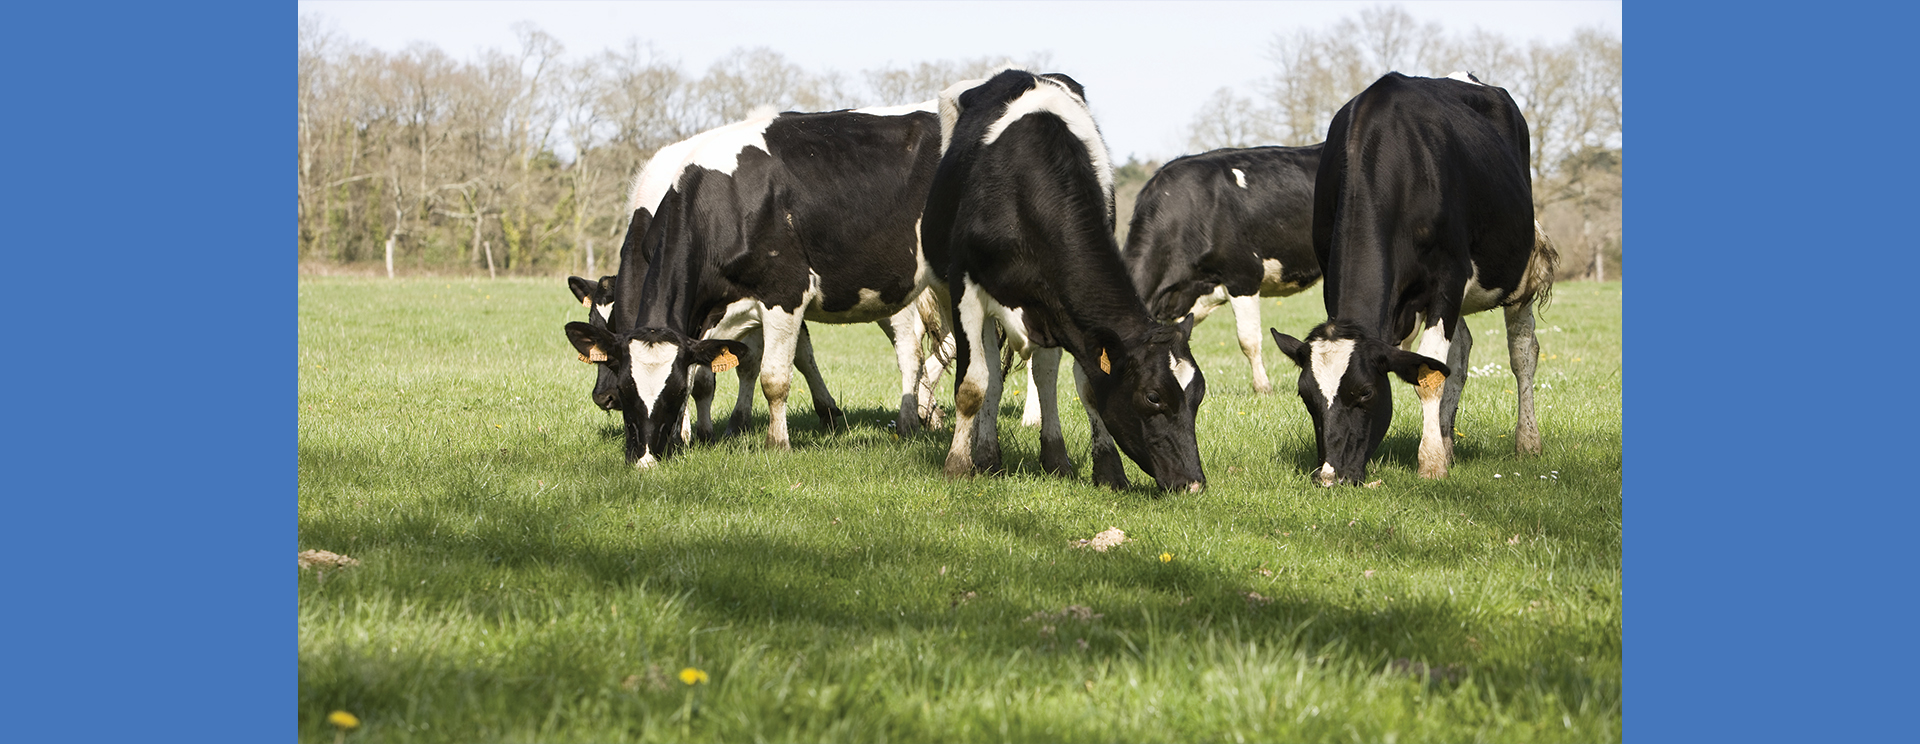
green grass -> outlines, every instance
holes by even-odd
[[[1041,474],[1037,430],[1021,428],[1013,379],[1000,415],[1008,476],[949,482],[940,474],[950,430],[897,439],[888,428],[899,393],[886,340],[874,326],[813,326],[824,375],[853,422],[850,432],[825,433],[797,388],[791,453],[764,449],[765,400],[757,400],[756,430],[638,474],[622,464],[618,419],[591,406],[592,370],[576,361],[560,329],[582,315],[560,280],[302,279],[300,284],[299,546],[351,555],[363,565],[299,578],[299,737],[330,742],[329,711],[349,710],[363,721],[348,741],[1618,741],[1621,737],[1621,285],[1565,282],[1542,320],[1539,411],[1546,454],[1524,459],[1512,453],[1513,379],[1507,372],[1471,379],[1464,396],[1452,475],[1430,482],[1413,473],[1419,408],[1399,385],[1395,426],[1369,472],[1380,488],[1314,488],[1312,428],[1292,389],[1297,372],[1268,346],[1277,395],[1255,398],[1227,313],[1197,327],[1193,347],[1210,384],[1198,434],[1210,487],[1204,494],[1155,498],[1150,479],[1128,463],[1136,489],[1117,493],[1086,482],[1086,422],[1063,379],[1063,422],[1081,477],[1068,481]],[[1317,290],[1264,307],[1267,323],[1298,336],[1323,317]],[[1480,330],[1472,365],[1508,364],[1497,313],[1470,318]],[[1131,540],[1105,553],[1070,546],[1114,526]],[[675,677],[684,666],[706,671],[708,682],[688,687]],[[734,385],[726,374],[719,393],[722,420]],[[1434,669],[1429,676],[1397,672],[1411,662]]]

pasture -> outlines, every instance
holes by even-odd
[[[890,428],[899,385],[887,342],[875,326],[810,326],[825,379],[852,422],[848,431],[822,432],[800,390],[792,397],[792,452],[765,450],[765,402],[756,395],[756,429],[639,475],[622,463],[619,417],[591,406],[592,369],[577,361],[560,328],[585,316],[559,279],[321,278],[299,282],[298,545],[359,559],[361,565],[298,576],[299,738],[334,741],[329,712],[347,710],[362,722],[346,741],[1618,741],[1621,737],[1621,284],[1565,281],[1540,319],[1539,417],[1546,454],[1524,459],[1512,453],[1513,387],[1498,311],[1469,317],[1477,334],[1449,478],[1430,482],[1413,474],[1420,415],[1410,387],[1395,383],[1396,423],[1368,475],[1379,487],[1314,488],[1312,427],[1293,389],[1298,371],[1265,341],[1275,395],[1256,398],[1226,310],[1197,328],[1192,345],[1209,385],[1198,428],[1208,490],[1160,498],[1130,461],[1131,491],[1113,492],[1087,482],[1087,426],[1063,364],[1062,417],[1078,480],[1041,474],[1037,430],[1019,426],[1020,378],[1010,375],[1001,421],[1008,475],[950,482],[941,475],[950,429],[897,438]],[[1265,324],[1297,336],[1324,317],[1319,289],[1262,305]],[[1114,527],[1128,540],[1103,552],[1075,544]],[[715,411],[722,427],[735,385],[723,374]],[[950,410],[952,376],[938,387]]]

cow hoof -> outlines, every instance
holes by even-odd
[[[912,413],[910,409],[903,409],[897,419],[895,425],[895,432],[901,436],[912,436],[919,432],[921,423],[917,416]]]
[[[1253,388],[1256,395],[1263,396],[1271,395],[1273,391],[1271,385],[1263,385],[1256,383]]]
[[[847,429],[847,417],[843,410],[836,406],[830,406],[816,410],[824,430],[831,432],[843,431]]]
[[[1448,473],[1448,468],[1444,465],[1421,465],[1418,473],[1420,477],[1428,479],[1438,479],[1446,477]]]
[[[950,454],[945,462],[944,473],[950,479],[964,479],[971,478],[974,474],[971,458],[964,455]]]
[[[785,439],[778,439],[770,435],[766,442],[766,447],[771,450],[786,451],[791,450],[790,441]]]
[[[1522,433],[1516,433],[1516,452],[1521,455],[1534,456],[1540,455],[1543,450],[1542,445],[1537,433],[1530,437]]]
[[[1044,471],[1054,476],[1073,477],[1077,472],[1077,468],[1063,450],[1057,452],[1048,450],[1042,452],[1042,463]]]

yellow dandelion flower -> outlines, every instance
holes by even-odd
[[[708,681],[708,676],[705,672],[692,667],[682,668],[678,675],[679,679],[685,684],[690,686],[700,683],[704,683]]]
[[[1170,553],[1163,552],[1160,556],[1160,560],[1164,563],[1169,562],[1174,558]]]
[[[339,728],[349,730],[357,728],[360,724],[359,719],[351,713],[341,710],[337,710],[330,713],[327,719],[329,723]]]

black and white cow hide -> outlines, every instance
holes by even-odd
[[[1390,374],[1416,387],[1424,419],[1418,454],[1419,475],[1429,478],[1445,477],[1451,460],[1455,413],[1464,387],[1472,339],[1463,316],[1497,307],[1504,308],[1510,358],[1518,389],[1516,447],[1524,455],[1542,450],[1531,396],[1538,353],[1533,321],[1534,302],[1548,299],[1557,254],[1533,217],[1527,124],[1508,93],[1462,72],[1443,78],[1419,78],[1389,73],[1344,105],[1331,122],[1315,188],[1314,246],[1325,275],[1325,304],[1329,317],[1300,340],[1272,331],[1281,351],[1300,367],[1299,393],[1314,423],[1320,465],[1313,477],[1322,485],[1364,482],[1367,462],[1382,441],[1391,418]]]
[[[1238,342],[1251,367],[1253,386],[1258,395],[1272,392],[1262,357],[1263,339],[1260,335],[1260,297],[1287,297],[1309,288],[1321,278],[1312,242],[1313,191],[1322,145],[1298,147],[1225,148],[1178,158],[1161,167],[1139,191],[1123,252],[1133,282],[1154,318],[1172,323],[1191,313],[1197,324],[1222,305],[1232,306]]]
[[[927,204],[923,233],[928,260],[945,267],[945,286],[956,320],[955,432],[944,470],[951,478],[1002,468],[997,423],[1003,371],[999,363],[1002,331],[1009,350],[1029,356],[1042,416],[1042,467],[1055,474],[1073,473],[1058,420],[1056,385],[1061,350],[1074,355],[1076,381],[1092,433],[1092,479],[1120,489],[1128,484],[1116,444],[1165,490],[1199,492],[1205,484],[1193,422],[1206,383],[1187,346],[1191,321],[1172,327],[1155,322],[1130,284],[1113,237],[1112,175],[1107,151],[1086,104],[1082,87],[1064,74],[1038,75],[1018,69],[952,86],[941,95],[942,157]]]
[[[648,258],[644,273],[622,270],[613,326],[618,331],[608,337],[592,336],[589,324],[568,324],[568,336],[582,354],[608,367],[615,380],[627,428],[629,461],[648,465],[672,454],[670,419],[681,416],[689,389],[687,369],[712,350],[696,340],[745,340],[757,332],[764,346],[735,353],[759,360],[758,381],[770,406],[769,446],[788,448],[786,402],[804,322],[857,323],[900,317],[892,332],[902,376],[902,409],[896,427],[911,432],[919,422],[924,374],[920,338],[927,329],[918,301],[933,273],[920,256],[917,225],[938,155],[938,119],[926,104],[820,113],[789,113],[742,122],[705,133],[687,149],[677,176],[667,184],[633,251]],[[647,354],[615,355],[600,347],[642,342]],[[741,397],[750,406],[751,384],[743,383]]]

